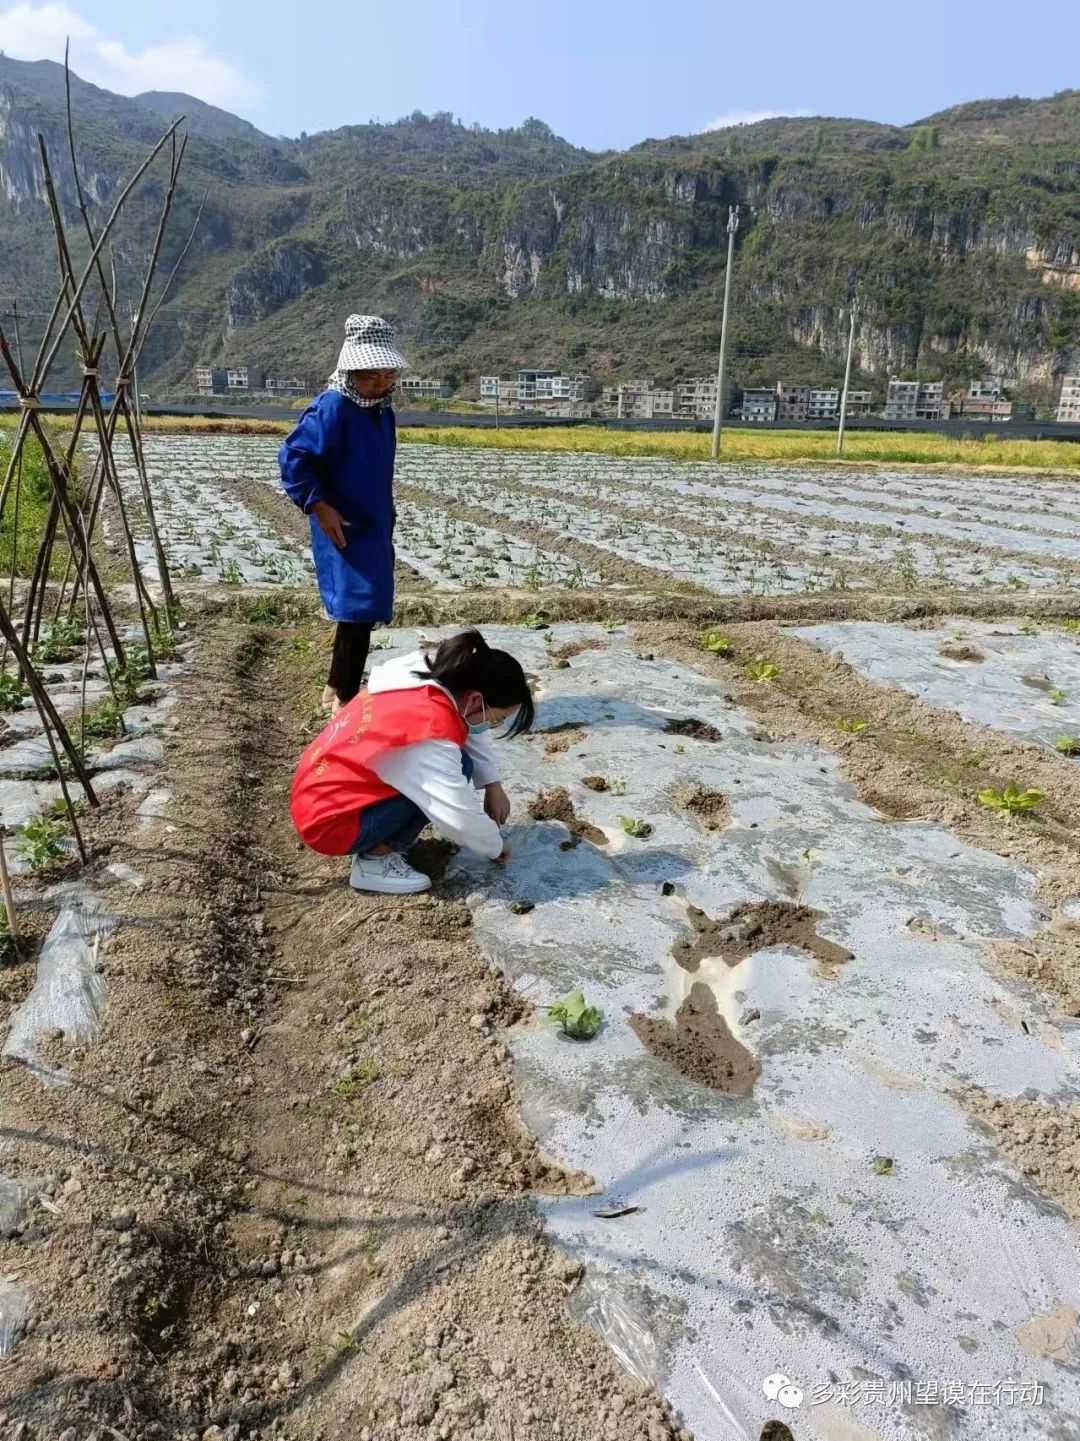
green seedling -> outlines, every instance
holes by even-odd
[[[523,627],[535,630],[545,630],[549,628],[549,621],[541,615],[537,614],[530,614],[523,618],[520,623]]]
[[[627,783],[625,779],[620,777],[609,778],[607,789],[610,794],[618,796],[626,795]]]
[[[603,1021],[603,1014],[599,1009],[586,1003],[581,990],[572,992],[555,1004],[548,1008],[547,1015],[548,1020],[562,1024],[563,1033],[575,1040],[590,1040],[595,1037]]]
[[[341,1076],[336,1079],[331,1088],[332,1095],[339,1100],[354,1100],[372,1083],[379,1078],[379,1069],[372,1060],[360,1060],[353,1065]]]
[[[26,695],[26,689],[21,678],[17,675],[4,670],[0,675],[0,709],[7,711],[16,709],[20,706]]]
[[[1069,618],[1062,621],[1063,628],[1070,633],[1076,635],[1080,635],[1080,618]]]
[[[884,1176],[892,1174],[895,1168],[895,1162],[892,1157],[882,1156],[875,1156],[872,1160],[872,1166],[875,1173],[880,1176]]]
[[[651,835],[653,831],[652,825],[646,821],[625,815],[620,815],[619,820],[621,828],[629,835],[636,838],[644,839]]]
[[[1062,754],[1069,757],[1080,756],[1080,736],[1063,735],[1054,740],[1055,749]]]
[[[1044,799],[1044,793],[1036,789],[1020,790],[1014,783],[1010,783],[1002,790],[988,788],[978,792],[978,802],[984,806],[997,810],[1002,814],[1015,815],[1027,813],[1035,810]]]
[[[729,655],[732,650],[732,642],[720,632],[714,631],[706,631],[701,638],[701,643],[704,648],[713,654],[721,656]]]
[[[86,716],[83,728],[83,739],[109,739],[124,733],[123,708],[117,701],[110,699],[103,704],[94,712]]]
[[[292,640],[290,644],[290,650],[295,653],[304,654],[309,653],[313,648],[313,642],[309,637],[302,635],[297,635]]]
[[[838,730],[846,734],[856,735],[860,734],[867,729],[869,722],[863,719],[855,718],[838,718],[835,723]]]
[[[54,862],[65,858],[65,851],[61,843],[68,833],[68,822],[60,813],[45,814],[26,823],[21,829],[20,848],[32,871],[39,872],[51,866]]]
[[[602,623],[605,631],[612,633],[621,629],[624,623],[623,621],[615,619],[608,619]]]
[[[684,755],[686,751],[685,745],[681,744],[677,744],[674,749],[674,755]]]
[[[779,673],[779,669],[775,664],[764,661],[757,661],[746,667],[746,674],[757,683],[771,682]]]
[[[1019,633],[1026,636],[1037,635],[1039,631],[1037,624],[1032,621],[1027,621],[1019,627]]]
[[[224,583],[228,585],[239,586],[242,582],[242,575],[239,567],[235,559],[229,558],[221,568],[221,578]]]
[[[1068,698],[1066,691],[1060,688],[1054,688],[1048,692],[1048,698],[1053,705],[1058,706],[1062,705]]]
[[[45,630],[34,647],[33,654],[35,660],[47,663],[54,663],[70,660],[84,640],[84,630],[76,621],[57,620]]]

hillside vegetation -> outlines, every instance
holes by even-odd
[[[903,128],[854,119],[777,119],[702,135],[649,140],[625,154],[598,155],[570,144],[537,119],[498,133],[418,113],[391,125],[363,124],[291,140],[272,139],[238,118],[185,96],[152,94],[126,99],[75,80],[74,101],[83,176],[99,216],[141,150],[182,110],[191,144],[166,259],[178,253],[204,190],[208,196],[199,233],[152,339],[143,374],[181,384],[198,361],[235,359],[322,376],[331,367],[346,312],[377,309],[394,320],[418,368],[468,380],[528,363],[585,370],[601,381],[641,374],[669,381],[713,368],[717,340],[728,206],[741,206],[733,291],[732,375],[735,380],[838,378],[847,329],[845,306],[854,293],[864,301],[857,337],[857,371],[864,380],[919,371],[958,382],[984,371],[1003,372],[1036,398],[1049,398],[1055,379],[1080,360],[1080,95],[967,103]],[[54,281],[34,134],[43,131],[80,251],[66,146],[62,68],[0,59],[0,293],[18,297],[29,342]],[[160,176],[133,207],[117,245],[138,255],[146,250],[160,195]]]

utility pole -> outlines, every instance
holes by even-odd
[[[848,399],[855,333],[859,307],[857,301],[853,300],[850,306],[849,317],[849,331],[844,382],[840,410],[837,445],[837,454],[842,455],[844,446],[846,415]]]
[[[717,382],[717,393],[715,402],[711,454],[714,461],[719,459],[721,438],[726,340],[733,261],[734,238],[739,224],[739,206],[731,206],[729,210],[729,218],[727,227],[728,244]]]

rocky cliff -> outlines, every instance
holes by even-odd
[[[419,364],[467,376],[483,368],[529,362],[571,365],[605,376],[643,372],[670,379],[712,365],[730,205],[741,207],[734,278],[735,379],[749,382],[783,365],[791,373],[835,374],[846,343],[848,301],[860,298],[857,362],[867,378],[920,369],[959,377],[985,369],[1044,383],[1080,360],[1080,103],[1075,92],[1047,101],[1006,103],[997,122],[993,107],[961,107],[907,129],[844,121],[773,121],[735,132],[651,142],[622,156],[596,156],[568,145],[539,122],[497,134],[417,115],[394,126],[366,126],[290,142],[273,141],[232,117],[194,102],[187,186],[210,188],[204,222],[150,359],[176,378],[197,359],[269,356],[320,374],[348,309],[381,309],[397,321]],[[43,217],[36,131],[44,131],[71,204],[61,111],[57,110],[56,70],[0,60],[0,240],[0,294],[44,285],[46,252],[26,242]],[[121,99],[87,86],[75,97],[83,175],[94,207],[104,208],[131,159],[185,97]]]

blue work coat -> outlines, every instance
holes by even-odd
[[[328,617],[335,622],[374,623],[392,620],[394,573],[392,484],[396,445],[396,422],[390,406],[360,407],[336,390],[326,390],[308,406],[278,452],[282,486],[287,496],[309,515],[313,556],[322,600]],[[347,523],[345,548],[341,550],[323,533],[311,511],[313,503],[322,500],[334,507]]]

